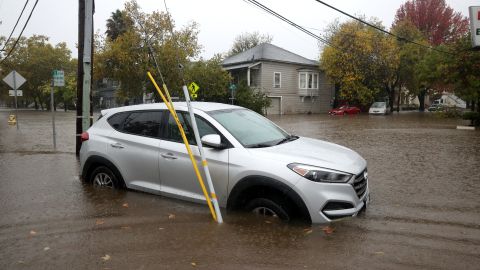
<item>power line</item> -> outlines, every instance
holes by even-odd
[[[6,57],[1,60],[0,64],[4,62],[11,54],[15,48],[23,33],[35,9],[39,0],[36,0],[36,1],[22,29],[22,30],[19,35],[12,47],[8,53]]]
[[[3,47],[0,51],[4,51],[5,48],[14,32],[20,20],[27,5],[29,1],[30,0],[27,0],[17,20],[9,36],[5,42]]]
[[[397,38],[397,39],[405,42],[414,44],[420,46],[446,54],[455,55],[454,53],[441,50],[434,48],[434,47],[422,44],[397,35],[392,33],[373,24],[367,22],[348,13],[330,5],[320,0],[313,0],[328,7],[340,13],[364,24],[377,30],[386,34]]]
[[[256,6],[270,14],[291,25],[303,32],[320,41],[327,45],[328,45],[334,48],[338,49],[327,40],[315,34],[303,27],[297,24],[283,16],[255,0],[243,0],[250,3]]]

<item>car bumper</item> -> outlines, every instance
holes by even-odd
[[[304,200],[310,214],[312,223],[328,223],[335,220],[346,217],[351,217],[355,216],[365,207],[369,204],[370,196],[368,184],[368,178],[366,184],[367,185],[366,190],[359,198],[354,188],[350,183],[343,184],[323,183],[319,183],[308,180],[301,180],[295,187],[296,190]]]

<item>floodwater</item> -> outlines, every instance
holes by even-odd
[[[0,269],[317,269],[479,269],[480,258],[480,131],[455,130],[461,120],[439,118],[430,113],[406,113],[375,117],[366,115],[330,117],[326,115],[302,115],[269,117],[276,123],[295,134],[331,141],[354,149],[368,161],[371,201],[369,208],[356,218],[348,218],[328,225],[284,224],[269,220],[263,220],[244,213],[224,213],[225,224],[218,225],[212,221],[207,207],[190,203],[133,191],[97,190],[79,180],[79,163],[75,153],[75,115],[71,112],[57,112],[57,152],[52,152],[51,115],[46,112],[21,111],[19,115],[20,131],[7,125],[8,111],[0,111]]]

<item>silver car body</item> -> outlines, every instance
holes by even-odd
[[[369,109],[369,114],[378,114],[385,115],[389,113],[390,111],[390,107],[388,103],[386,102],[374,102]]]
[[[275,180],[289,187],[301,198],[307,209],[312,223],[322,223],[329,222],[337,217],[354,216],[368,203],[369,191],[367,178],[366,161],[354,151],[342,146],[320,140],[302,137],[290,142],[263,148],[246,148],[208,113],[215,110],[234,109],[245,109],[241,107],[216,103],[192,102],[195,114],[203,118],[216,128],[231,144],[230,148],[224,149],[204,148],[215,190],[221,207],[226,207],[229,196],[234,188],[241,180],[252,176]],[[80,153],[81,171],[84,171],[85,162],[92,156],[99,156],[108,160],[117,168],[128,188],[191,201],[205,203],[205,199],[199,185],[184,144],[165,140],[122,133],[112,128],[106,119],[112,115],[122,111],[167,110],[164,104],[156,103],[115,108],[101,111],[103,116],[88,129],[89,139],[82,144]],[[305,164],[351,174],[353,178],[347,183],[322,183],[309,180],[292,171],[287,165],[294,163]],[[352,206],[345,209],[323,209],[330,202],[342,202]],[[187,105],[181,101],[174,104],[176,111],[187,111]],[[355,185],[359,181],[366,186],[360,195],[355,192]],[[199,164],[200,159],[197,146],[191,145],[192,150]]]

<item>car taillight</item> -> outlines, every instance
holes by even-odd
[[[83,142],[89,140],[89,136],[88,132],[83,132],[81,135],[81,142]]]

